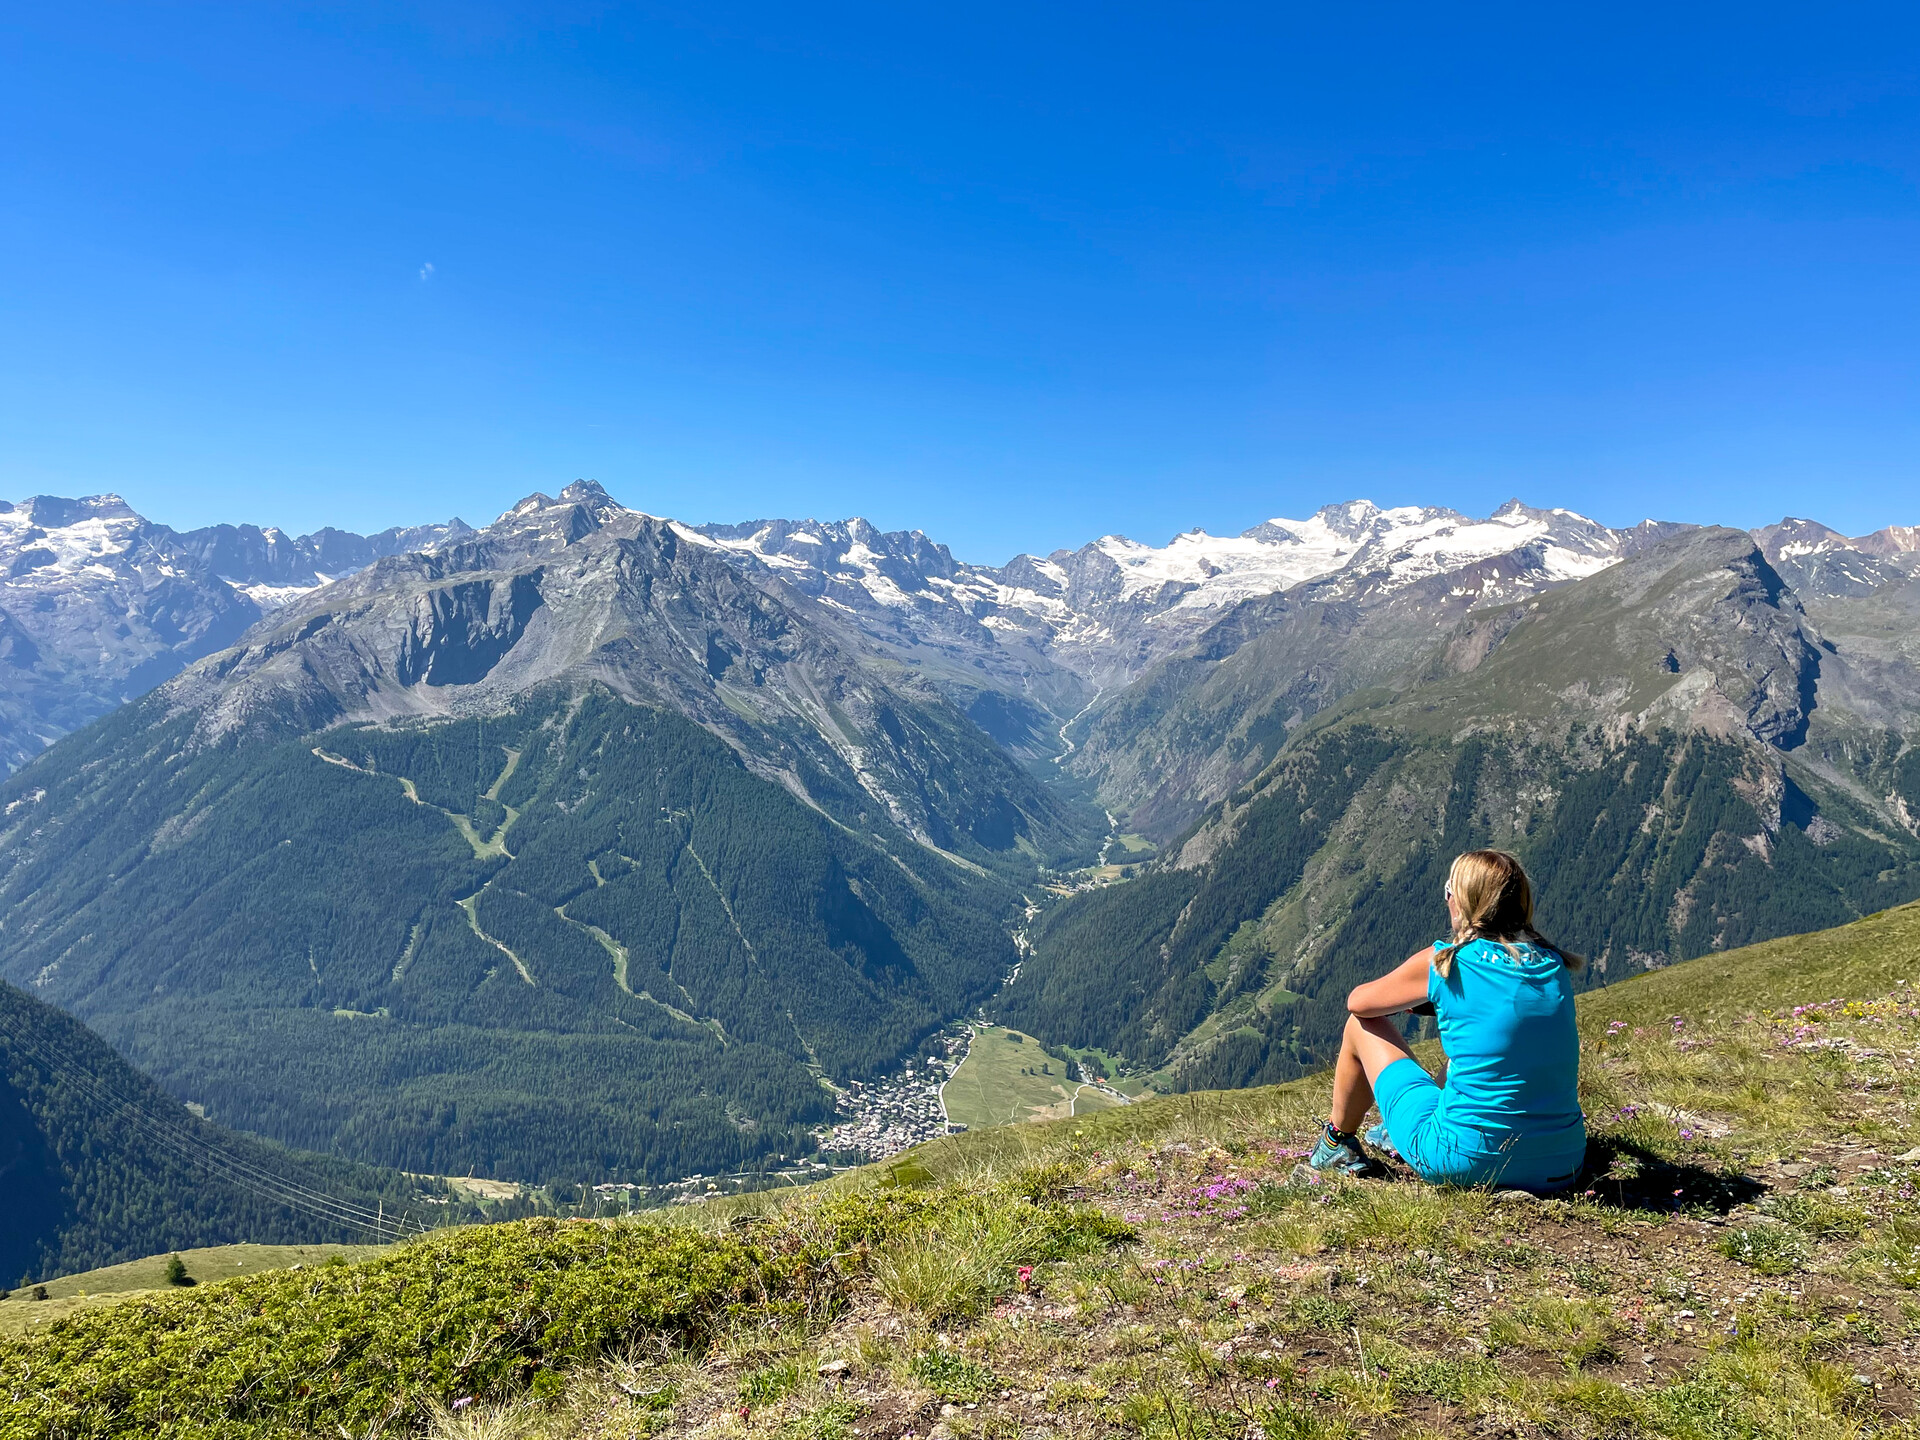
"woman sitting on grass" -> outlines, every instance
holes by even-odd
[[[1376,1099],[1384,1122],[1366,1133],[1367,1143],[1393,1152],[1431,1183],[1551,1191],[1570,1186],[1583,1164],[1586,1136],[1577,1094],[1579,1053],[1570,974],[1583,962],[1551,945],[1534,929],[1531,885],[1517,858],[1500,850],[1476,850],[1454,860],[1445,892],[1452,923],[1452,939],[1419,951],[1388,974],[1354,989],[1333,1081],[1330,1118],[1309,1165],[1361,1174],[1378,1170],[1354,1132]],[[1449,1063],[1443,1089],[1412,1056],[1400,1029],[1386,1017],[1430,1004]]]

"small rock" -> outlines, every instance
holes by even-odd
[[[1290,1172],[1286,1184],[1290,1186],[1307,1186],[1319,1183],[1318,1173],[1304,1163],[1296,1163]]]
[[[951,1403],[943,1403],[940,1407],[939,1413],[943,1418],[950,1417],[958,1412],[958,1407]]]
[[[1812,1167],[1805,1163],[1783,1163],[1777,1167],[1780,1174],[1792,1178],[1798,1178],[1808,1174]],[[1911,1158],[1920,1161],[1920,1149],[1916,1149],[1907,1156],[1899,1157],[1904,1160]]]
[[[1496,1192],[1493,1198],[1497,1203],[1510,1204],[1537,1203],[1540,1197],[1531,1192],[1520,1189],[1507,1189]]]
[[[844,1359],[836,1359],[818,1365],[817,1373],[822,1376],[841,1376],[850,1369],[850,1362]]]
[[[1915,1147],[1893,1158],[1895,1163],[1910,1164],[1920,1163],[1920,1147]]]

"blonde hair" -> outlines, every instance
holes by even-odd
[[[1478,938],[1497,941],[1518,959],[1512,942],[1520,938],[1558,957],[1569,970],[1579,970],[1584,960],[1547,940],[1534,928],[1532,886],[1519,860],[1508,852],[1483,848],[1460,855],[1451,865],[1447,885],[1460,914],[1450,944],[1437,951],[1432,965],[1443,977],[1449,975],[1457,951]]]

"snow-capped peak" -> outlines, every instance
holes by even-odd
[[[998,568],[968,565],[918,531],[884,532],[858,517],[841,522],[760,520],[731,525],[672,526],[686,541],[726,553],[742,566],[763,570],[857,620],[879,638],[946,645],[961,639],[1040,646],[1104,684],[1173,649],[1237,603],[1311,583],[1348,584],[1373,596],[1522,552],[1517,561],[1462,580],[1469,592],[1489,599],[1591,574],[1622,558],[1646,539],[1636,531],[1613,531],[1571,511],[1534,509],[1514,499],[1483,520],[1440,507],[1385,507],[1359,499],[1324,507],[1304,519],[1276,517],[1236,535],[1215,535],[1196,527],[1157,547],[1117,534],[1042,558],[1023,554]]]
[[[1382,507],[1364,499],[1324,507],[1306,519],[1273,518],[1234,537],[1214,536],[1196,528],[1155,549],[1122,536],[1107,536],[1095,544],[1122,569],[1122,594],[1130,598],[1171,584],[1188,588],[1176,603],[1185,610],[1218,608],[1352,568],[1385,573],[1391,583],[1402,583],[1465,567],[1530,544],[1541,546],[1541,563],[1550,579],[1568,579],[1591,573],[1622,557],[1622,544],[1614,532],[1568,510],[1536,510],[1513,499],[1482,521],[1442,507]]]

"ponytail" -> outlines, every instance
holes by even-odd
[[[1531,883],[1517,858],[1505,851],[1483,849],[1464,853],[1452,863],[1447,886],[1460,914],[1450,943],[1438,948],[1431,964],[1442,977],[1450,976],[1456,954],[1467,944],[1484,939],[1500,943],[1514,959],[1520,958],[1512,941],[1523,940],[1557,957],[1569,971],[1577,971],[1585,964],[1584,959],[1547,940],[1534,926]]]

